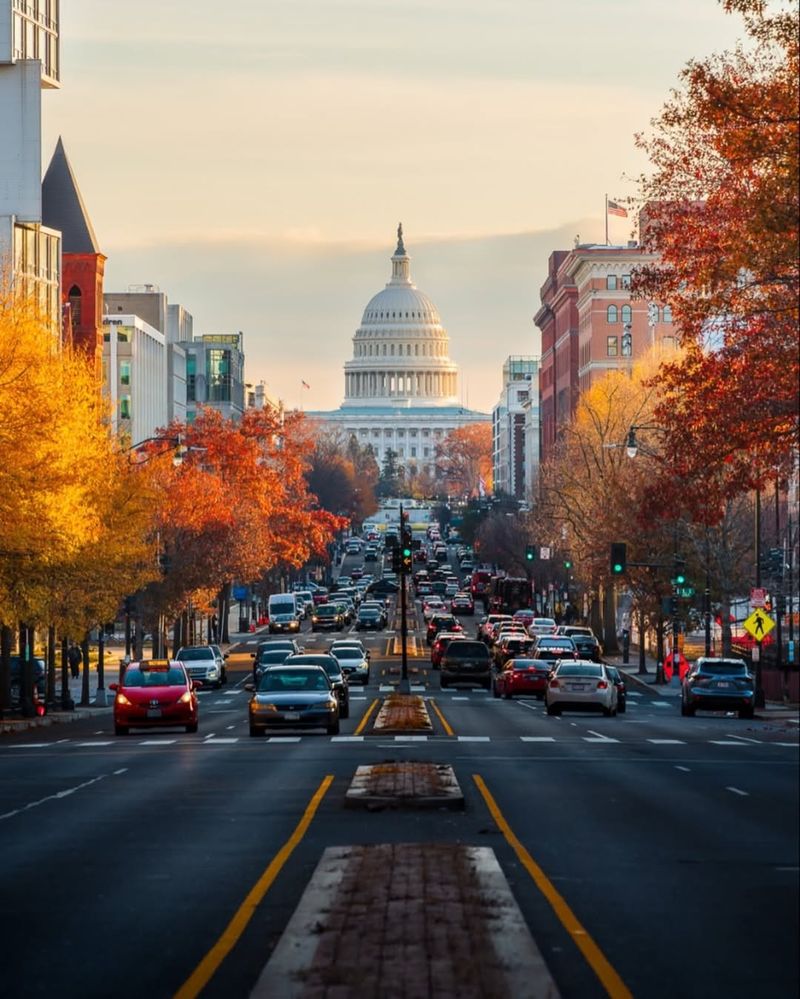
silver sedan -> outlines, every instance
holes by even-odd
[[[587,660],[559,660],[545,690],[545,704],[548,715],[559,715],[564,710],[600,710],[606,716],[617,715],[617,693],[616,688],[604,665]]]

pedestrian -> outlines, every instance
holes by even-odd
[[[80,647],[74,643],[71,643],[67,656],[70,667],[72,679],[78,679],[80,674],[80,669],[83,659],[82,653]]]

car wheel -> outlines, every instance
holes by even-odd
[[[556,705],[550,705],[548,704],[546,708],[548,715],[553,716],[557,716],[561,714],[561,709]]]
[[[256,726],[250,725],[249,729],[249,733],[251,737],[257,737],[261,736],[265,734],[265,729],[260,728]]]
[[[626,706],[625,702],[621,702],[623,703],[618,704],[617,711],[619,713],[625,713],[626,711]]]
[[[185,725],[185,729],[186,733],[191,734],[197,733],[198,729],[198,723],[197,722]]]
[[[493,697],[499,699],[500,695],[500,692],[496,683],[495,682],[492,686]]]
[[[223,685],[227,685],[228,681],[227,672],[224,668],[222,674],[222,679],[221,681]]]
[[[445,690],[443,689],[448,689],[449,685],[443,678],[440,678],[440,689]]]
[[[345,719],[349,718],[349,701],[343,704],[340,708],[340,718]]]
[[[129,730],[128,726],[121,725],[115,724],[115,734],[119,736],[126,736],[129,734]]]
[[[332,723],[327,726],[327,735],[338,735],[340,731],[340,723],[338,719]]]
[[[754,719],[754,711],[753,707],[743,708],[738,713],[740,719]]]
[[[693,717],[695,714],[695,709],[682,701],[681,704],[681,715],[685,717]]]
[[[503,693],[504,700],[505,699],[512,699],[512,695],[513,696],[511,691],[507,689],[505,689]]]

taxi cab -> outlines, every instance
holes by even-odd
[[[109,684],[109,689],[115,692],[113,710],[115,735],[127,735],[131,728],[174,727],[184,727],[187,733],[195,733],[198,729],[198,702],[196,690],[202,686],[202,682],[190,680],[183,663],[174,660],[158,659],[131,661],[124,666],[118,683]]]

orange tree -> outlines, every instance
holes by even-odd
[[[724,495],[731,496],[789,468],[798,443],[798,92],[798,9],[794,0],[722,0],[726,11],[742,14],[750,43],[731,52],[687,64],[681,75],[681,84],[638,144],[649,154],[654,172],[641,180],[643,242],[659,259],[635,278],[634,289],[642,295],[671,303],[686,351],[678,360],[664,365],[659,375],[661,397],[654,411],[655,420],[669,430],[665,450],[667,474],[658,478],[648,493],[654,506],[670,507],[678,493],[697,510],[722,512]]]
[[[282,415],[270,410],[247,410],[238,421],[225,419],[217,411],[205,408],[191,425],[172,424],[139,455],[141,474],[157,495],[153,532],[159,551],[164,577],[143,594],[143,611],[154,625],[158,615],[176,618],[190,601],[203,609],[218,593],[224,604],[231,581],[253,582],[278,565],[301,566],[313,555],[324,554],[328,542],[345,521],[319,508],[305,481],[310,444],[303,430],[303,414]],[[171,448],[164,445],[180,437],[181,463],[174,464]]]
[[[442,442],[435,447],[435,454],[437,475],[447,483],[448,491],[457,495],[476,496],[482,491],[488,495],[492,489],[492,428],[489,422],[472,424],[450,431]]]

